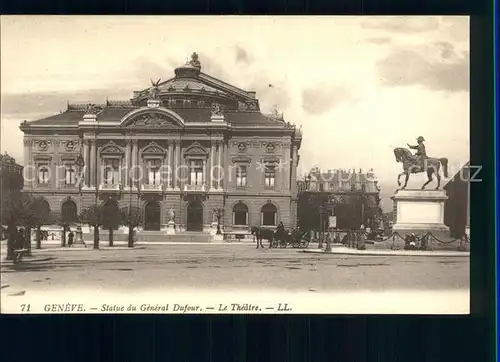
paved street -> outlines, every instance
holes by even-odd
[[[379,291],[402,290],[469,290],[469,257],[458,257],[322,255],[302,253],[295,249],[255,249],[255,244],[236,243],[232,244],[204,245],[179,244],[149,245],[132,250],[124,248],[95,250],[34,250],[34,256],[54,257],[54,259],[33,264],[25,262],[17,266],[3,264],[1,273],[2,285],[8,284],[10,289],[47,292],[64,289],[125,290],[133,291],[176,288],[203,288],[233,290],[270,288],[285,291],[319,291],[366,290]]]

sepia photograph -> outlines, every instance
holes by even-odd
[[[0,313],[11,314],[125,313],[176,314],[470,314],[470,182],[481,182],[481,166],[470,164],[469,95],[469,16],[1,16],[0,260],[1,276]]]

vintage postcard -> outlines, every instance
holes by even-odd
[[[469,17],[282,17],[2,16],[1,21],[1,313],[17,313],[298,314],[402,313],[407,314],[469,314],[470,284],[469,184],[481,179],[481,169],[469,163]]]

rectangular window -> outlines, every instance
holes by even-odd
[[[75,169],[73,165],[66,165],[65,170],[65,184],[70,185],[76,184],[75,183],[75,179],[76,173]]]
[[[120,177],[119,173],[120,165],[120,160],[116,158],[109,158],[111,159],[106,159],[105,164],[105,173],[104,177],[105,179],[105,183],[111,185],[115,185],[120,183]]]
[[[38,170],[38,184],[48,184],[49,182],[49,168],[47,164],[40,164]]]
[[[246,186],[247,176],[247,166],[245,165],[239,165],[236,169],[236,177],[237,187],[244,187]]]
[[[275,166],[273,165],[266,165],[265,170],[265,187],[268,188],[273,188],[275,184]]]
[[[160,185],[160,176],[161,160],[159,159],[152,159],[148,161],[148,170],[149,168],[148,175],[148,184],[151,185],[156,185],[156,186]]]
[[[203,183],[203,161],[197,160],[193,160],[195,161],[191,161],[190,168],[190,181],[189,181],[191,185],[201,186]]]

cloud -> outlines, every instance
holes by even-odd
[[[381,45],[385,44],[389,44],[393,41],[389,38],[385,37],[375,37],[373,38],[369,38],[365,40],[365,42],[375,44]]]
[[[291,104],[291,97],[289,91],[289,84],[284,80],[276,79],[263,73],[255,75],[253,82],[249,85],[248,90],[254,90],[264,112],[273,108],[276,107],[280,110],[286,110]]]
[[[231,79],[231,74],[226,71],[224,66],[218,62],[216,57],[212,57],[205,53],[201,52],[200,51],[199,56],[202,68],[201,71],[206,74],[224,81],[227,82]]]
[[[310,114],[317,115],[322,114],[327,112],[342,102],[353,99],[352,95],[348,89],[342,86],[317,86],[319,87],[304,89],[302,92],[302,107],[304,111]]]
[[[470,24],[468,16],[444,16],[440,18],[441,26],[445,32],[451,36],[451,38],[457,41],[469,41],[469,36]]]
[[[23,94],[8,94],[2,95],[2,116],[28,113],[33,114],[55,114],[62,110],[66,110],[68,101],[71,103],[104,103],[107,97],[111,100],[118,100],[129,99],[132,95],[129,89],[124,90],[119,86],[108,89],[94,89],[76,92],[70,92],[66,93],[60,92],[35,92]]]
[[[405,86],[420,85],[434,91],[447,91],[452,92],[469,91],[469,52],[463,52],[457,53],[451,43],[443,42],[437,42],[432,45],[431,50],[432,56],[426,57],[418,51],[414,49],[395,49],[388,56],[377,63],[380,80],[385,86]]]
[[[444,59],[456,58],[457,54],[454,47],[451,43],[447,42],[436,42],[435,45],[438,49],[440,52],[440,56]]]
[[[363,28],[384,30],[389,32],[410,33],[414,33],[434,31],[439,29],[439,19],[434,17],[418,17],[396,16],[394,17],[386,17],[365,19],[361,21],[361,25]]]
[[[236,46],[236,62],[240,62],[245,64],[249,64],[253,63],[253,59],[246,50],[238,46]]]
[[[164,81],[168,80],[174,76],[174,67],[181,65],[177,60],[176,64],[172,59],[166,58],[164,63],[158,63],[145,58],[138,58],[132,65],[132,71],[127,70],[127,74],[124,74],[125,80],[129,84],[129,94],[134,90],[141,90],[150,87],[150,79],[155,81],[160,78]]]

